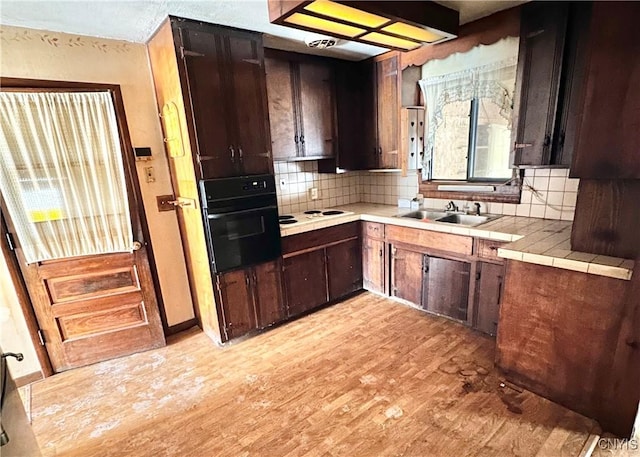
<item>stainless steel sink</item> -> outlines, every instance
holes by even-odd
[[[489,216],[476,215],[456,214],[450,214],[446,216],[438,219],[437,218],[437,222],[442,222],[462,225],[469,226],[475,226],[480,224],[486,222],[491,219]],[[492,218],[495,219],[495,217]]]
[[[410,218],[421,220],[428,220],[433,221],[443,217],[447,216],[446,212],[433,211],[427,210],[418,210],[420,211],[415,211],[405,214],[399,216],[399,217]]]
[[[432,210],[417,210],[399,216],[397,217],[410,218],[424,221],[435,222],[440,222],[461,225],[469,227],[476,226],[489,221],[502,217],[499,215],[471,215]]]

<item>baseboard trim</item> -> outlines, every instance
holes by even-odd
[[[184,322],[170,326],[167,329],[166,335],[168,336],[176,334],[189,329],[193,327],[198,325],[198,321],[195,317]]]
[[[15,378],[14,382],[18,388],[32,383],[43,379],[43,376],[41,371],[36,372],[32,373],[16,378]]]

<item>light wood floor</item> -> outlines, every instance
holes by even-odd
[[[502,387],[493,365],[494,341],[448,320],[431,316],[367,292],[354,298],[245,341],[219,349],[196,328],[172,338],[168,347],[63,373],[32,385],[31,409],[34,429],[45,455],[74,456],[326,456],[444,456],[467,457],[494,456],[579,456],[595,423],[533,394]]]

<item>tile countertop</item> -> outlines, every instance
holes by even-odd
[[[280,227],[282,236],[286,236],[353,221],[362,220],[455,234],[509,242],[498,250],[499,257],[620,279],[629,280],[632,275],[634,264],[633,260],[624,259],[572,251],[570,247],[570,236],[573,222],[512,216],[504,216],[475,227],[466,227],[452,224],[422,221],[414,219],[396,217],[413,210],[390,205],[358,203],[330,208],[345,211],[344,215],[306,219],[303,223]]]

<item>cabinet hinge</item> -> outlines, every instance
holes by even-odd
[[[8,232],[7,232],[5,236],[6,236],[6,240],[8,247],[11,251],[15,251],[15,246],[16,248],[15,241],[12,234]]]
[[[38,329],[37,333],[40,345],[43,346],[45,346],[45,341],[44,332],[40,329]]]

